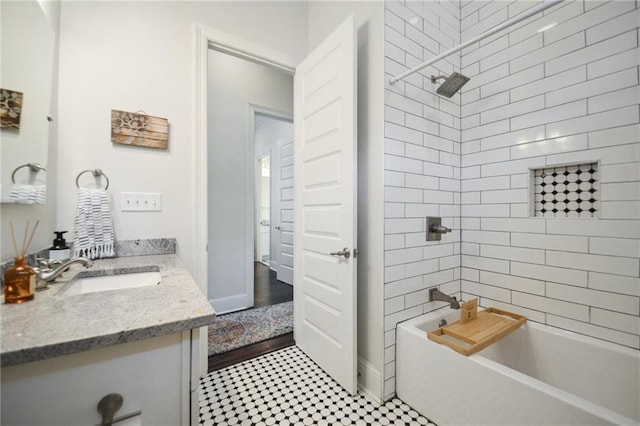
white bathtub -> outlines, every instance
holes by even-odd
[[[459,319],[459,312],[445,308],[407,321],[397,326],[396,357],[396,392],[399,398],[439,425],[601,425],[605,424],[640,425],[640,351],[635,350],[531,322],[485,349],[467,358],[445,346],[428,340],[426,332],[437,328],[442,317],[450,323]]]

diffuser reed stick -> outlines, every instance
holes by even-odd
[[[10,226],[13,244],[14,249],[15,257],[18,257],[19,253],[17,247],[16,239],[15,234],[13,223],[14,222],[10,221]]]
[[[23,257],[25,256],[28,249],[34,236],[40,221],[38,220],[35,225],[27,242],[25,247],[24,247],[22,255]]]
[[[21,253],[24,253],[24,247],[25,249],[27,239],[29,226],[30,224],[29,220],[27,220],[24,236],[23,240],[22,251]],[[24,254],[22,256],[23,258]]]

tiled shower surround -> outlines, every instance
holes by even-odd
[[[390,397],[395,391],[395,326],[399,322],[434,309],[428,301],[427,288],[438,285],[442,291],[451,294],[460,292],[460,232],[444,234],[441,241],[426,242],[426,216],[441,216],[443,225],[456,230],[460,229],[460,98],[457,94],[450,99],[438,96],[428,76],[446,74],[459,69],[460,57],[455,54],[436,64],[438,68],[430,67],[386,88],[385,101],[385,280],[384,288],[385,332],[385,398]],[[386,1],[385,6],[385,72],[388,79],[460,43],[460,7],[457,1],[435,2],[410,2],[405,5],[395,1]]]
[[[640,349],[640,163],[639,8],[637,1],[567,1],[484,40],[392,86],[387,85],[385,101],[385,397],[395,393],[395,324],[442,305],[427,302],[426,289],[437,284],[444,291],[468,299],[479,296],[481,305],[502,308],[527,315],[528,319]],[[540,3],[529,1],[390,1],[385,2],[385,72],[389,78]],[[534,217],[533,170],[596,163],[599,182],[596,217]],[[450,100],[435,95],[435,87],[427,77],[456,70],[472,79]],[[425,216],[442,216],[444,224],[456,230],[438,242],[425,242]]]

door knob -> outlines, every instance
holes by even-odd
[[[330,255],[337,256],[343,256],[348,259],[351,255],[351,253],[349,249],[345,247],[344,249],[336,252],[331,252]]]
[[[281,226],[275,226],[276,231],[277,230],[281,230]]]

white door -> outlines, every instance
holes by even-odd
[[[270,249],[271,255],[269,268],[276,273],[276,280],[280,274],[281,232],[280,218],[281,202],[280,189],[281,185],[280,144],[278,140],[274,145],[273,155],[271,158],[271,191],[272,195],[271,204],[270,222],[271,226],[270,233]]]
[[[294,328],[296,344],[350,393],[357,392],[356,339],[356,260],[353,255],[356,239],[356,37],[354,20],[352,16],[341,25],[297,67],[294,81],[295,197]]]
[[[278,142],[277,153],[276,155],[279,160],[277,170],[279,181],[276,193],[277,205],[277,210],[276,214],[277,222],[274,232],[277,256],[274,256],[274,261],[277,257],[278,266],[277,273],[277,280],[293,285],[294,227],[294,174],[293,176],[294,146],[293,141],[287,141],[283,140]]]

